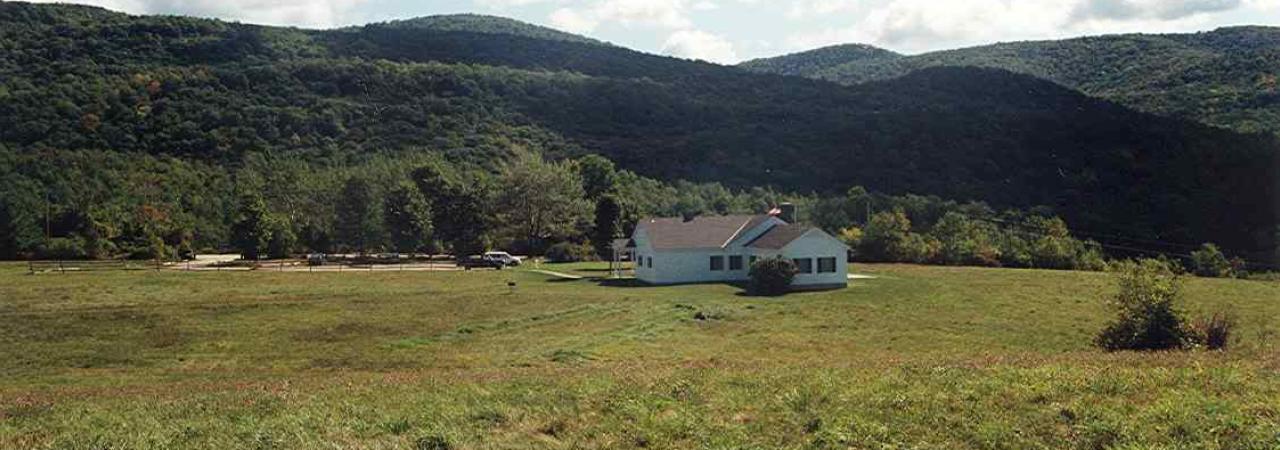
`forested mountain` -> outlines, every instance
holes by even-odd
[[[999,68],[1042,78],[1144,111],[1190,119],[1243,131],[1280,132],[1280,94],[1277,90],[1277,77],[1280,73],[1280,27],[1233,27],[1192,34],[1135,34],[1090,37],[1053,41],[1015,42],[897,57],[866,58],[852,53],[843,62],[830,57],[830,52],[819,50],[748,62],[743,67],[754,71],[804,76],[850,84],[894,78],[926,67],[957,66]]]
[[[733,187],[768,186],[787,191],[841,192],[856,183],[886,193],[916,192],[1009,207],[1051,206],[1073,226],[1099,233],[1192,243],[1213,241],[1254,259],[1271,257],[1275,248],[1278,146],[1274,136],[1243,134],[1142,113],[1028,76],[993,69],[939,68],[855,86],[765,74],[642,53],[479,16],[443,17],[326,31],[265,27],[179,17],[134,17],[87,7],[0,2],[0,192],[28,227],[42,211],[46,194],[69,230],[102,220],[126,228],[142,205],[164,205],[165,216],[195,222],[196,234],[212,246],[225,236],[237,192],[269,190],[268,200],[305,223],[316,211],[301,206],[337,189],[329,173],[405,174],[414,164],[441,159],[481,170],[491,170],[514,153],[532,149],[554,158],[598,153],[641,175],[667,180],[719,181]]]
[[[849,64],[891,61],[904,57],[898,53],[863,44],[844,44],[776,57],[751,60],[740,63],[739,67],[758,72],[797,76],[814,77],[833,67]]]
[[[431,30],[445,32],[452,31],[509,35],[552,40],[557,40],[582,43],[606,45],[605,43],[589,38],[506,18],[473,14],[456,14],[454,15],[432,16],[393,21],[376,25],[380,27]]]

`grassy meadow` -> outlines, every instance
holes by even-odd
[[[115,272],[29,275],[17,264],[0,268],[0,449],[244,448],[495,449],[538,448],[830,448],[909,449],[1145,448],[1280,449],[1280,282],[1190,279],[1183,307],[1192,314],[1228,309],[1241,318],[1236,341],[1227,352],[1105,353],[1091,347],[1091,339],[1109,317],[1101,300],[1114,289],[1108,274],[1097,273],[856,264],[855,270],[879,278],[855,281],[845,290],[756,299],[727,284],[640,288],[588,280],[564,281],[529,271],[285,273]],[[603,265],[553,266],[553,270],[600,277]]]

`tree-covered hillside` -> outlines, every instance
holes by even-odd
[[[1042,78],[1141,110],[1190,119],[1243,131],[1280,132],[1280,96],[1276,80],[1280,73],[1280,27],[1232,27],[1203,33],[1154,35],[1138,34],[1088,37],[1055,41],[1014,42],[894,58],[866,59],[855,53],[840,63],[821,50],[750,62],[742,66],[752,71],[798,75],[850,84],[897,77],[926,67],[959,66],[999,68]]]
[[[114,214],[131,215],[138,204],[168,199],[174,217],[229,224],[235,199],[205,197],[290,184],[270,180],[275,167],[305,167],[317,173],[404,174],[408,165],[435,158],[490,171],[513,155],[530,149],[556,158],[598,153],[641,175],[668,180],[719,181],[735,187],[770,186],[787,191],[842,192],[856,183],[886,193],[912,192],[987,201],[998,207],[1052,206],[1075,227],[1099,233],[1193,243],[1212,240],[1255,260],[1275,250],[1278,146],[1272,136],[1246,135],[1141,113],[1027,76],[992,69],[937,68],[890,80],[847,87],[822,81],[751,73],[737,69],[646,54],[592,42],[504,33],[510,22],[473,16],[430,18],[431,27],[381,24],[327,31],[264,27],[178,17],[134,17],[88,7],[0,3],[0,189],[19,216],[37,216],[45,198],[72,217],[93,205],[129,198]],[[311,201],[314,191],[275,194],[279,203]],[[332,181],[317,181],[314,189],[334,190]],[[95,180],[102,189],[80,187],[81,180]],[[305,177],[306,170],[289,170],[289,177]],[[221,188],[202,189],[200,179]]]
[[[863,44],[843,44],[777,57],[756,59],[743,62],[738,66],[757,72],[796,76],[812,77],[833,67],[855,63],[868,63],[889,61],[904,57],[898,53]]]

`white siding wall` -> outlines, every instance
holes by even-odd
[[[700,250],[664,251],[655,256],[654,263],[655,277],[653,283],[662,284],[735,281],[748,279],[747,253],[742,251],[714,249]],[[738,270],[730,270],[729,257],[734,255],[743,256],[743,267]],[[710,262],[713,255],[722,256],[724,261],[723,270],[719,271],[712,271]]]
[[[846,248],[833,238],[820,232],[811,231],[782,249],[782,257],[787,258],[813,258],[812,266],[813,274],[798,274],[793,281],[793,285],[802,287],[807,286],[825,286],[848,285],[848,270]],[[818,259],[822,257],[834,257],[836,262],[836,269],[834,273],[818,273],[819,266]]]
[[[634,250],[634,270],[637,279],[649,283],[658,283],[655,270],[648,267],[648,259],[654,256],[650,243],[643,230],[637,230],[633,235],[633,239],[636,247]]]

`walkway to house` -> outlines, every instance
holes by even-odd
[[[567,274],[548,270],[536,269],[532,269],[529,271],[533,272],[567,280],[580,280],[585,278],[582,276]]]
[[[851,280],[876,279],[878,276],[860,274],[848,274],[847,278]]]

